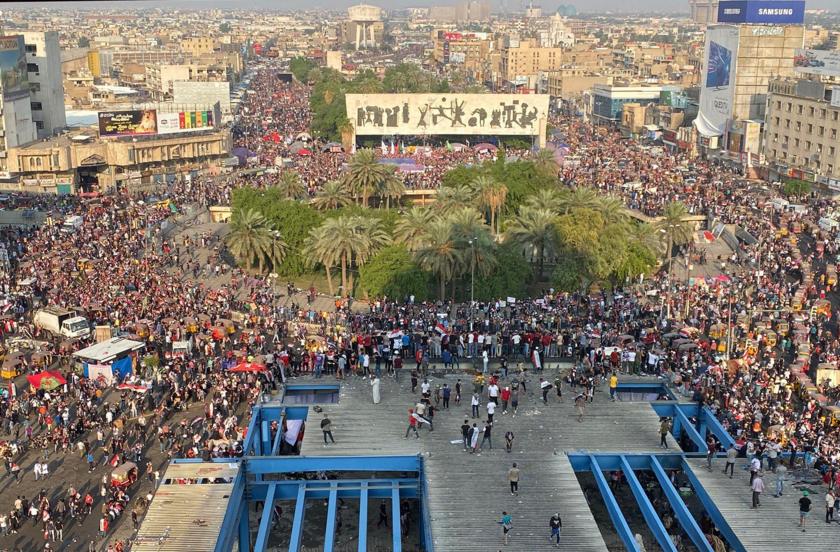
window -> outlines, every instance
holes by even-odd
[[[42,89],[40,83],[33,82],[29,82],[29,87],[31,92],[38,92]]]
[[[836,139],[837,137],[837,129],[831,129],[830,136],[832,139]]]
[[[44,125],[43,121],[34,121],[35,123],[36,129],[41,130],[43,130],[44,126]]]
[[[38,54],[37,53],[37,46],[32,44],[27,44],[26,43],[25,48],[26,53]]]
[[[775,106],[777,110],[780,109],[781,109],[781,101],[776,100],[778,101],[776,101],[776,106]]]
[[[795,127],[796,131],[800,131],[801,129],[801,121],[797,121]]]
[[[826,114],[826,110],[825,109],[821,109],[820,112],[820,118],[825,118]]]
[[[835,154],[835,146],[829,146],[829,155],[833,157]]]
[[[794,146],[798,148],[800,144],[800,140],[799,138],[795,138],[794,141]]]
[[[775,125],[779,125],[780,118],[779,117],[775,117]]]
[[[789,112],[791,111],[792,104],[789,102],[787,102],[786,105],[786,111]]]
[[[806,141],[805,144],[805,149],[808,151],[812,150],[811,149],[811,143],[810,141]]]
[[[819,126],[818,130],[818,134],[821,138],[824,134],[824,128],[823,126]]]
[[[809,114],[810,116],[814,116],[815,112],[815,108],[814,107],[810,107],[809,110]]]
[[[42,102],[31,102],[31,109],[35,111],[39,111],[43,109],[42,104]]]
[[[785,128],[788,129],[790,128],[790,121],[789,119],[785,119]]]
[[[827,167],[827,172],[830,174],[834,172],[834,167],[832,164],[828,164]]]
[[[27,63],[27,72],[38,74],[39,74],[39,67],[37,64],[33,63]]]
[[[797,106],[797,113],[801,115],[802,113],[803,115],[803,107],[804,106],[801,105]]]
[[[809,134],[813,133],[813,125],[809,123],[807,129]]]

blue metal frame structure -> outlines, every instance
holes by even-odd
[[[697,403],[679,403],[671,401],[655,401],[650,404],[654,410],[659,416],[672,418],[674,422],[672,429],[672,435],[678,439],[684,429],[691,440],[697,447],[699,452],[706,454],[708,450],[705,439],[707,431],[712,433],[722,445],[724,450],[728,449],[730,445],[735,443],[734,438],[728,433],[708,407],[702,407]],[[690,417],[697,418],[697,424],[692,423]]]
[[[677,397],[673,393],[664,383],[657,383],[653,382],[649,383],[639,382],[619,382],[616,388],[616,392],[650,393],[663,394],[667,395],[672,401],[676,401]]]
[[[747,552],[692,470],[682,454],[588,454],[583,452],[569,455],[570,463],[575,471],[592,473],[614,525],[616,531],[626,548],[633,552],[638,551],[638,545],[602,472],[618,470],[623,472],[638,506],[650,530],[663,550],[667,552],[675,552],[675,548],[659,517],[635,473],[640,470],[650,471],[654,474],[681,526],[696,548],[702,552],[714,552],[692,514],[671,481],[666,470],[679,469],[685,473],[706,511],[735,552]]]

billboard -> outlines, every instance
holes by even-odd
[[[796,49],[794,56],[794,67],[796,72],[827,76],[840,76],[840,51],[831,51],[807,49]]]
[[[28,94],[28,76],[23,36],[2,36],[0,40],[0,81],[2,85],[3,98],[11,99]]]
[[[137,110],[102,112],[98,113],[99,132],[101,137],[116,136],[152,135],[157,134],[157,123],[156,110],[152,109],[146,110]]]
[[[800,24],[804,23],[805,2],[801,0],[732,0],[728,1],[721,1],[718,5],[718,15],[717,22],[722,23],[753,23],[762,24],[766,23],[779,24]]]
[[[720,25],[707,28],[704,56],[705,69],[703,73],[703,81],[700,93],[700,108],[695,123],[699,133],[707,137],[723,135],[728,121],[732,117],[734,97],[736,61],[739,42],[739,28],[727,25]]]
[[[202,110],[198,111],[186,111],[167,113],[157,113],[157,134],[168,134],[206,130],[214,128],[214,114],[212,110]]]
[[[831,107],[835,107],[840,108],[840,87],[836,86],[832,87],[832,91],[830,99],[830,103]]]
[[[346,94],[347,115],[353,124],[357,135],[512,135],[531,136],[542,135],[548,115],[549,96],[545,94],[525,96],[514,94],[421,94]]]

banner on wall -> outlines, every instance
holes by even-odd
[[[797,73],[805,73],[814,75],[829,76],[840,76],[840,51],[831,51],[807,49],[796,49],[794,53],[794,68]]]
[[[701,135],[707,137],[723,135],[727,124],[733,113],[735,69],[739,42],[739,31],[737,27],[726,25],[709,27],[707,31],[704,58],[703,80],[700,95],[700,109],[694,124]]]

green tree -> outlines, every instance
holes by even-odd
[[[688,211],[683,203],[679,202],[671,202],[665,205],[662,218],[658,221],[656,226],[664,236],[666,245],[666,259],[668,263],[670,272],[673,258],[673,250],[674,246],[680,246],[690,243],[692,239],[693,228],[691,223],[685,220],[688,215]]]
[[[429,292],[431,281],[429,274],[420,268],[404,245],[391,245],[382,249],[365,264],[359,270],[358,290],[366,296],[373,298],[387,297],[400,299],[404,297],[414,295],[417,300],[425,300],[429,298]]]
[[[388,183],[389,179],[394,178],[393,170],[383,165],[378,162],[372,149],[361,149],[351,158],[345,178],[348,187],[356,196],[361,198],[364,207],[368,206],[370,196],[376,194]]]
[[[556,214],[560,212],[563,207],[563,195],[558,189],[548,188],[544,188],[538,190],[527,198],[523,204],[523,207],[528,207],[534,209],[544,209]]]
[[[86,48],[90,47],[90,39],[87,37],[83,36],[78,39],[78,47],[81,48]]]
[[[339,260],[336,256],[337,252],[332,246],[331,241],[330,230],[328,227],[320,226],[310,230],[309,238],[303,246],[302,251],[308,267],[313,267],[319,263],[324,267],[325,271],[330,295],[335,295],[331,271],[338,264]]]
[[[461,263],[462,252],[456,245],[453,235],[452,225],[446,220],[437,219],[430,224],[428,238],[421,248],[416,251],[415,258],[420,267],[430,272],[438,278],[439,284],[440,299],[444,300],[446,296],[446,283],[453,279],[456,271]]]
[[[276,187],[282,198],[288,200],[298,200],[307,197],[307,190],[298,173],[292,170],[285,170],[280,175]]]
[[[812,189],[812,184],[807,181],[799,179],[786,179],[782,187],[782,193],[789,197],[800,197],[809,194]]]
[[[280,232],[272,230],[266,218],[255,210],[250,209],[236,214],[231,221],[230,231],[225,240],[228,248],[234,257],[247,268],[258,266],[259,272],[263,272],[265,266],[273,268],[281,263],[286,253],[287,246],[280,236]]]
[[[298,56],[299,57],[291,58],[289,66],[291,72],[297,80],[304,83],[308,82],[308,77],[311,70],[317,67],[317,65],[314,61],[304,57]]]
[[[526,205],[521,208],[519,213],[511,222],[506,231],[506,238],[513,244],[520,246],[526,253],[526,257],[532,262],[536,259],[538,267],[537,278],[541,280],[544,273],[544,264],[546,255],[555,255],[557,251],[557,232],[555,226],[557,217],[551,210],[540,208],[534,208]]]
[[[570,190],[565,190],[561,193],[560,206],[559,212],[563,214],[568,214],[578,209],[600,209],[601,199],[596,191],[591,188],[576,187]]]
[[[488,212],[490,227],[493,232],[499,233],[497,223],[500,217],[501,210],[504,205],[507,194],[507,186],[496,181],[492,176],[481,174],[474,179],[470,186],[476,196],[479,205]]]
[[[230,33],[232,29],[231,24],[226,21],[221,23],[219,27],[219,31],[224,34]]]
[[[463,186],[445,187],[439,188],[435,197],[434,209],[438,214],[447,215],[464,207],[475,203],[475,194],[473,189],[468,185]]]
[[[427,239],[428,233],[431,223],[435,220],[436,216],[435,212],[431,209],[427,207],[413,207],[401,216],[396,223],[394,234],[396,240],[404,245],[407,250],[413,252],[419,250]]]
[[[530,264],[526,262],[516,247],[511,244],[504,243],[496,248],[495,255],[497,260],[496,267],[490,274],[475,281],[475,296],[477,300],[487,301],[510,296],[519,298],[528,296],[528,283],[532,281],[534,276]]]
[[[349,205],[351,202],[346,184],[341,180],[330,180],[325,183],[321,190],[318,191],[311,203],[313,207],[319,210],[337,209]]]
[[[560,166],[555,156],[555,152],[553,150],[542,148],[533,157],[533,161],[537,171],[549,178],[556,179],[560,168]]]
[[[465,277],[472,276],[473,270],[479,277],[487,277],[496,266],[495,249],[495,242],[489,228],[485,223],[480,213],[471,207],[463,207],[447,216],[446,221],[452,228],[451,234],[456,247],[460,252],[459,256],[461,263],[458,269],[459,274]]]

